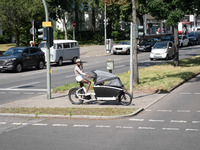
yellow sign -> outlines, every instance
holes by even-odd
[[[50,22],[42,22],[42,27],[52,27],[52,23]]]

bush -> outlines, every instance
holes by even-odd
[[[9,38],[8,37],[4,35],[0,35],[0,44],[10,43],[9,42]]]

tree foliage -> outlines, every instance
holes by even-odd
[[[1,0],[0,3],[0,12],[1,26],[4,32],[11,36],[14,36],[16,41],[16,46],[20,46],[19,45],[23,40],[24,37],[25,39],[24,43],[28,44],[28,37],[31,37],[31,33],[30,35],[29,30],[31,27],[31,19],[34,19],[41,23],[42,18],[41,15],[42,13],[43,15],[43,11],[41,3],[37,0]]]

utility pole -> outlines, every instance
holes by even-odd
[[[132,41],[133,57],[133,82],[134,84],[138,84],[139,83],[139,79],[138,66],[138,60],[137,51],[137,47],[136,34],[135,34],[137,29],[136,26],[137,25],[136,18],[136,1],[134,0],[132,0],[132,15],[133,19],[132,17],[133,27],[133,36]]]
[[[47,45],[46,43],[47,47],[46,56],[47,63],[46,65],[47,69],[47,99],[51,99],[51,75],[50,60],[50,48],[48,42],[49,42],[49,38],[47,41]],[[41,0],[43,1],[43,3],[45,11],[46,22],[48,22],[49,21],[48,16],[48,11],[47,7],[46,2],[45,0]]]
[[[105,53],[107,53],[106,44],[107,34],[107,30],[106,27],[107,29],[107,24],[106,11],[106,3],[105,1],[104,8],[104,31],[105,45]]]

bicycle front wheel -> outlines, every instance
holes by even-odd
[[[119,99],[122,105],[126,105],[126,106],[131,104],[132,102],[132,97],[129,93],[125,92],[124,92],[120,95]]]
[[[84,90],[81,88],[72,88],[69,92],[68,97],[69,95],[69,99],[72,104],[82,104],[83,102],[83,100],[80,100],[78,95],[81,94],[85,94]]]

